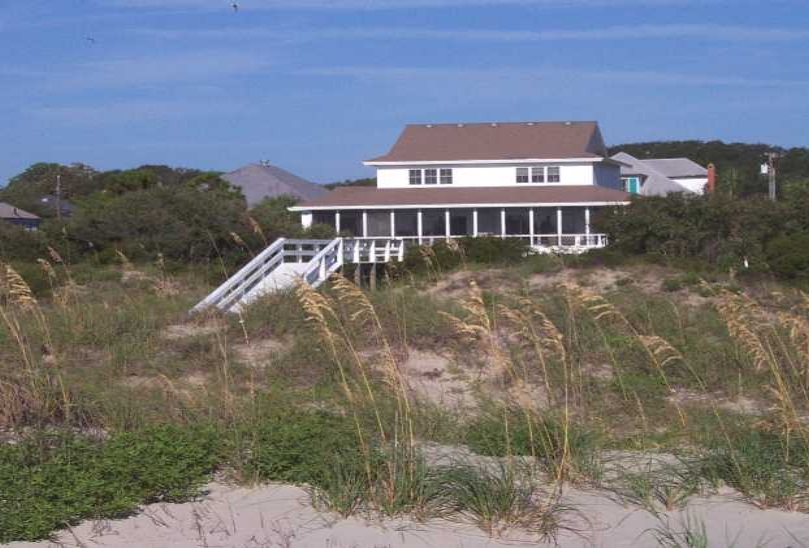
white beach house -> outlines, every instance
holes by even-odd
[[[600,208],[627,205],[630,194],[621,190],[621,162],[608,157],[598,125],[594,122],[527,122],[519,123],[431,124],[407,126],[388,154],[364,162],[377,169],[377,187],[341,187],[329,193],[310,198],[289,210],[300,212],[304,227],[317,223],[334,226],[339,236],[329,240],[278,239],[197,305],[195,310],[213,307],[233,312],[264,294],[289,287],[299,280],[316,287],[345,264],[372,264],[402,260],[407,245],[432,243],[442,239],[485,236],[525,239],[536,251],[579,252],[607,245],[607,236],[593,230],[591,219]]]
[[[342,187],[320,197],[306,201],[291,209],[301,213],[304,226],[319,223],[331,225],[340,233],[354,238],[395,239],[407,242],[429,243],[438,238],[488,235],[524,238],[537,250],[577,251],[606,246],[606,236],[591,229],[591,217],[600,208],[627,204],[630,195],[622,190],[620,162],[609,158],[598,124],[594,122],[522,122],[518,123],[473,123],[408,125],[388,153],[364,162],[377,170],[377,187]]]

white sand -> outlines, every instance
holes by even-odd
[[[512,546],[553,546],[539,543],[529,535],[514,533],[507,539],[491,539],[472,525],[438,520],[422,524],[407,520],[372,521],[359,518],[342,519],[315,511],[310,504],[308,494],[300,488],[280,485],[267,485],[250,489],[210,484],[207,495],[197,502],[181,504],[156,504],[145,507],[141,513],[126,520],[87,522],[59,534],[54,543],[12,543],[14,547],[75,546],[94,547],[212,547],[278,548],[297,547],[347,548],[429,547],[442,548],[488,548]],[[809,546],[809,517],[805,514],[760,510],[726,496],[706,499],[693,499],[686,511],[705,523],[712,546],[721,546],[752,547],[764,542],[770,548]],[[561,532],[557,541],[561,547],[588,547],[657,546],[648,530],[660,524],[647,512],[635,507],[623,507],[602,493],[571,490],[565,496],[565,502],[574,505],[587,519],[571,515],[579,533]],[[675,511],[669,518],[676,529],[680,524],[684,513]]]

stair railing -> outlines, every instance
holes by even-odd
[[[263,251],[249,262],[215,290],[192,308],[192,313],[213,306],[222,309],[229,308],[234,296],[242,297],[252,286],[248,286],[251,282],[263,279],[267,273],[276,268],[284,259],[284,248],[285,238],[279,238]]]

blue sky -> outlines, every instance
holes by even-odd
[[[386,152],[405,123],[466,121],[599,120],[608,143],[658,139],[718,139],[809,145],[809,3],[805,0],[240,0],[238,13],[230,8],[231,0],[0,0],[0,183],[35,161],[84,162],[103,170],[149,163],[227,170],[264,158],[310,179],[323,182],[370,175],[361,160]]]

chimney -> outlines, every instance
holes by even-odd
[[[715,165],[712,163],[707,166],[707,175],[708,179],[705,188],[705,193],[714,193],[716,189],[716,182],[717,184],[716,175],[716,170]]]

